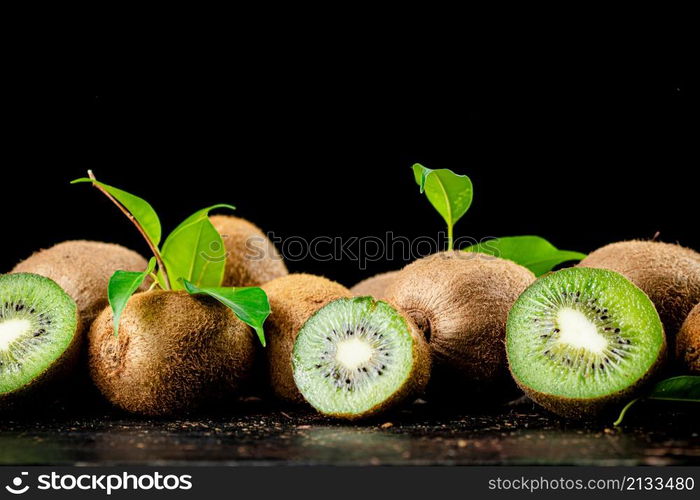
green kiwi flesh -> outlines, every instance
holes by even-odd
[[[79,323],[76,303],[62,288],[53,281],[42,276],[26,273],[0,275],[0,403],[6,398],[36,384],[42,379],[47,379],[65,362],[70,364],[69,355],[74,349]]]
[[[335,300],[322,308],[307,320],[297,336],[292,355],[294,379],[299,390],[306,400],[321,413],[342,418],[352,419],[373,416],[421,393],[428,382],[430,365],[427,345],[415,326],[389,304],[369,297]]]
[[[631,396],[654,372],[664,357],[666,346],[664,331],[656,309],[646,294],[621,275],[612,271],[582,268],[572,268],[556,272],[539,279],[522,294],[511,309],[507,323],[506,348],[510,370],[518,385],[536,402],[555,413],[572,418],[584,418],[596,415],[609,406]]]

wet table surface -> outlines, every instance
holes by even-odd
[[[360,424],[341,423],[323,418],[306,409],[283,409],[268,406],[263,401],[252,399],[220,414],[176,419],[154,419],[136,418],[104,409],[76,415],[65,411],[54,417],[0,416],[0,464],[105,465],[119,464],[144,465],[434,465],[514,465],[537,464],[630,465],[663,465],[700,464],[700,416],[694,408],[671,408],[650,404],[638,405],[630,414],[623,428],[614,428],[609,421],[593,424],[567,422],[538,409],[529,401],[479,414],[467,411],[449,412],[418,403],[399,413],[377,420]]]

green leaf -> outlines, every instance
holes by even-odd
[[[157,248],[161,239],[161,225],[158,217],[155,211],[149,203],[141,198],[122,190],[90,178],[80,178],[71,182],[71,184],[86,183],[92,183],[99,186],[115,198],[137,221],[141,226],[149,239]]]
[[[659,382],[653,387],[647,399],[671,401],[700,402],[700,376],[678,376],[666,379]]]
[[[205,294],[214,298],[231,309],[239,319],[253,328],[256,332],[262,345],[265,346],[266,342],[263,329],[263,325],[270,313],[270,305],[266,294],[260,287],[226,287],[200,288],[194,285],[187,280],[183,280],[184,288],[191,294]]]
[[[118,330],[120,317],[130,298],[134,293],[142,284],[148,275],[154,270],[156,263],[156,259],[152,257],[146,270],[142,272],[120,271],[116,271],[110,279],[108,287],[108,299],[113,312],[115,337],[118,333]]]
[[[218,204],[201,210],[193,214],[180,224],[168,237],[163,245],[161,254],[173,289],[183,289],[182,280],[186,280],[202,287],[219,287],[223,280],[226,261],[226,250],[221,236],[209,220],[210,211],[220,208],[236,209],[232,205]]]
[[[678,376],[666,379],[657,383],[648,393],[645,397],[632,400],[624,407],[614,425],[619,426],[622,422],[629,409],[638,401],[649,400],[677,402],[700,403],[700,376]]]
[[[473,193],[472,181],[465,175],[458,175],[447,169],[432,170],[419,164],[413,164],[413,169],[415,181],[419,185],[421,193],[425,193],[430,202],[446,222],[448,231],[448,247],[452,249],[453,239],[453,228],[456,223],[467,211],[472,203]]]
[[[580,252],[560,250],[545,239],[537,236],[514,236],[490,240],[465,248],[464,251],[479,252],[513,261],[531,270],[536,276],[540,276],[552,270],[555,266],[568,261],[577,261],[583,259],[586,255]]]

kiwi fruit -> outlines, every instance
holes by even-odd
[[[292,365],[295,383],[307,402],[323,414],[343,419],[358,419],[377,415],[421,394],[427,385],[430,374],[430,353],[424,338],[415,325],[386,302],[378,301],[371,297],[339,299],[329,303],[309,318],[298,333],[292,355]]]
[[[371,296],[380,299],[384,298],[386,290],[396,277],[400,271],[392,271],[378,274],[359,282],[350,289],[354,296]]]
[[[321,308],[333,300],[351,297],[350,291],[338,283],[319,276],[307,274],[291,274],[271,281],[262,286],[268,297],[271,309],[271,313],[265,323],[267,368],[271,389],[277,397],[288,402],[303,403],[304,399],[294,382],[291,356],[297,335],[306,321]]]
[[[645,292],[656,306],[670,341],[672,342],[682,323],[695,305],[700,301],[700,253],[679,245],[653,241],[641,241],[635,240],[613,243],[594,251],[579,264],[580,266],[612,270],[622,274]]]
[[[12,407],[36,389],[44,388],[72,371],[78,356],[80,322],[75,301],[55,282],[45,277],[27,273],[0,275],[0,408]]]
[[[258,227],[247,220],[232,216],[216,215],[209,218],[222,237],[226,251],[226,263],[223,286],[233,286],[237,287],[258,286],[279,277],[286,276],[288,272],[285,263],[274,245]]]
[[[230,309],[210,297],[189,294],[183,291],[154,290],[133,295],[122,313],[118,334],[115,336],[112,309],[107,307],[93,323],[88,335],[88,349],[90,373],[94,382],[103,395],[114,405],[129,412],[153,416],[164,416],[190,412],[221,397],[234,398],[251,373],[255,357],[254,337],[251,329],[236,317]]]
[[[681,328],[676,339],[676,358],[686,370],[694,374],[700,374],[700,302],[691,311]]]
[[[433,359],[433,374],[428,396],[437,399],[447,396],[454,403],[459,402],[459,395],[473,396],[481,393],[490,400],[507,399],[516,391],[508,372],[504,344],[507,313],[517,298],[536,278],[530,271],[514,262],[478,253],[451,251],[436,254],[420,259],[406,266],[397,276],[386,292],[387,301],[404,311],[418,326],[429,344]]]
[[[520,296],[509,313],[506,338],[506,348],[510,370],[516,382],[532,400],[554,413],[570,418],[585,419],[597,416],[612,406],[626,402],[656,373],[665,358],[666,342],[662,324],[654,305],[645,293],[620,274],[612,271],[577,267],[557,271],[539,279]]]
[[[146,260],[139,254],[120,245],[91,241],[66,241],[44,250],[37,252],[17,265],[11,272],[16,273],[33,273],[45,276],[55,281],[76,301],[83,324],[87,329],[94,319],[108,304],[107,291],[110,278],[116,270],[133,271],[143,271],[147,265]]]

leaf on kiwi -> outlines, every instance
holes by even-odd
[[[221,285],[224,275],[226,260],[226,250],[221,236],[209,220],[209,214],[213,209],[224,208],[235,210],[233,206],[225,204],[217,204],[198,211],[181,223],[167,238],[162,248],[162,256],[169,278],[174,289],[184,289],[182,280],[187,280],[199,287],[217,287]]]
[[[420,193],[425,193],[430,202],[447,223],[448,231],[448,243],[450,250],[452,247],[453,235],[453,228],[456,223],[467,211],[472,203],[473,193],[473,185],[468,176],[456,174],[448,169],[430,169],[417,163],[412,166],[416,183],[420,186]]]
[[[92,183],[99,186],[116,199],[136,220],[141,226],[149,239],[155,246],[159,245],[162,235],[162,230],[160,221],[154,209],[148,202],[141,198],[122,190],[90,178],[79,178],[71,182],[71,184],[86,183]]]
[[[700,376],[676,376],[661,381],[654,385],[647,395],[633,400],[626,404],[622,410],[618,418],[613,424],[618,427],[622,422],[630,407],[640,400],[653,400],[660,401],[681,402],[700,403]]]
[[[490,240],[465,248],[463,251],[478,252],[513,261],[529,269],[538,277],[550,271],[559,264],[570,261],[579,261],[587,256],[583,253],[558,249],[547,240],[537,236],[522,236],[504,237]]]
[[[120,317],[130,298],[134,293],[143,283],[147,276],[153,272],[156,264],[156,258],[151,258],[146,270],[142,272],[124,271],[117,271],[111,276],[108,287],[108,300],[113,311],[114,323],[114,334],[117,336]]]
[[[205,294],[211,296],[232,310],[239,319],[251,327],[255,330],[262,345],[265,346],[266,342],[263,329],[263,325],[270,313],[270,305],[266,294],[260,287],[225,287],[199,288],[186,280],[182,280],[184,288],[189,294]]]

